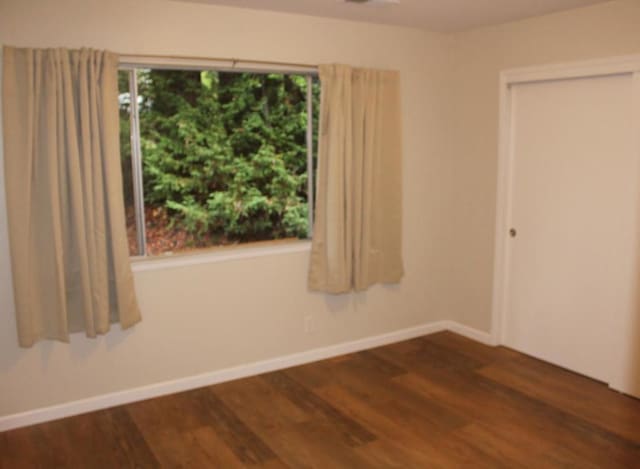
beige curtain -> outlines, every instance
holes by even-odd
[[[309,289],[331,293],[344,293],[352,290],[361,291],[376,283],[398,283],[403,275],[401,240],[402,147],[399,73],[395,72],[352,68],[344,65],[325,65],[319,69],[322,89],[317,184],[316,210],[309,277]]]
[[[140,321],[127,247],[119,149],[119,126],[117,77],[118,57],[112,53],[92,50],[24,49],[5,47],[3,51],[3,127],[6,195],[19,344],[27,348],[42,338],[69,341],[69,332],[84,331],[89,338],[107,332],[112,322],[119,322],[124,329]]]

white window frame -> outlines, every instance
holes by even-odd
[[[138,255],[131,256],[133,272],[145,271],[260,257],[277,254],[284,254],[310,251],[314,214],[313,129],[313,97],[312,81],[318,74],[316,67],[294,66],[263,62],[244,62],[233,59],[200,59],[169,57],[160,59],[154,56],[121,56],[119,70],[129,72],[131,138],[131,158]],[[146,251],[146,240],[143,183],[142,154],[140,145],[138,95],[136,70],[145,68],[154,69],[187,70],[246,73],[274,73],[304,75],[307,80],[307,125],[306,134],[307,156],[307,169],[308,236],[306,240],[294,240],[277,243],[277,240],[242,244],[230,246],[213,246],[190,252],[167,253],[150,257]]]

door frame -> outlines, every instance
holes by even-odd
[[[511,251],[508,232],[511,227],[513,202],[514,167],[511,89],[518,84],[581,78],[600,77],[615,75],[632,75],[633,81],[634,125],[636,129],[635,150],[640,157],[640,55],[632,55],[560,64],[554,64],[506,70],[500,73],[499,84],[499,138],[494,261],[494,269],[492,307],[491,338],[494,345],[501,345],[505,344],[507,308],[509,301]]]

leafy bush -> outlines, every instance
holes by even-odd
[[[140,127],[145,206],[164,209],[173,227],[187,231],[196,241],[222,243],[251,241],[292,237],[306,237],[308,228],[306,134],[306,104],[307,82],[305,77],[278,74],[227,73],[208,71],[138,70]],[[123,164],[128,164],[128,131],[126,122],[121,129]],[[314,110],[317,118],[319,86],[314,84]],[[121,98],[121,115],[128,111],[129,101]]]

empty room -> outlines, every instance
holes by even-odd
[[[640,0],[0,0],[0,469],[8,468],[543,468],[640,468]]]

